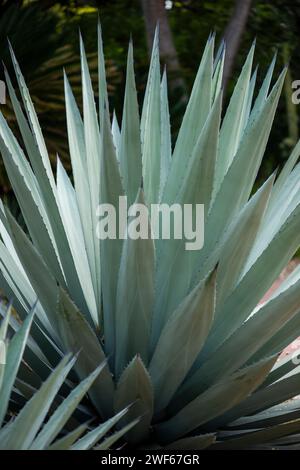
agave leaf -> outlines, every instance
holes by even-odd
[[[236,154],[241,138],[243,130],[243,126],[247,109],[247,102],[253,57],[255,48],[255,44],[253,44],[248,54],[247,58],[232,95],[221,127],[216,168],[214,193],[217,193],[226,174]]]
[[[30,187],[26,182],[21,169],[18,164],[18,160],[13,157],[17,154],[11,154],[2,137],[0,139],[0,147],[4,163],[9,177],[24,217],[28,229],[33,241],[37,248],[43,255],[45,261],[53,273],[53,274],[61,283],[65,283],[64,279],[53,243],[53,239],[50,238],[49,233],[41,212],[34,199]],[[1,124],[6,125],[6,123],[2,116],[0,116]]]
[[[242,208],[249,198],[266,145],[275,113],[286,71],[285,69],[279,77],[262,109],[255,119],[249,121],[244,133],[236,155],[223,181],[212,206],[210,212],[206,225],[206,233],[211,234],[206,239],[205,245],[196,259],[194,263],[194,284],[205,275],[208,269],[204,261],[214,250],[222,235],[232,220]]]
[[[77,441],[88,428],[88,424],[84,423],[76,428],[61,438],[56,440],[53,444],[46,449],[48,450],[70,450],[71,446]]]
[[[36,175],[32,171],[24,154],[7,125],[2,128],[3,133],[4,145],[7,147],[10,154],[10,160],[14,160],[15,164],[9,161],[7,172],[12,182],[12,186],[16,185],[16,194],[30,233],[38,246],[40,246],[39,237],[36,236],[36,230],[35,225],[30,223],[32,217],[30,207],[33,207],[33,215],[36,215],[41,221],[42,228],[41,233],[44,233],[43,245],[48,242],[50,251],[55,250],[54,258],[50,260],[50,266],[54,265],[59,278],[64,279],[58,262],[57,247],[55,241],[47,210],[43,198],[43,190],[41,191]],[[38,147],[24,115],[21,107],[10,79],[8,73],[5,71],[10,97],[19,127],[28,154],[30,157],[34,169],[37,161],[37,175],[39,175],[39,168],[42,162]],[[22,197],[22,187],[29,195],[29,200],[27,204]],[[16,173],[17,179],[16,183],[14,176]],[[44,168],[42,171],[42,178],[44,175]],[[45,232],[44,224],[47,227]],[[43,184],[41,188],[46,188]],[[47,255],[47,249],[44,254]],[[47,239],[50,238],[50,243]]]
[[[17,266],[19,270],[23,273],[24,277],[28,278],[24,269],[16,251],[14,247],[14,245],[11,239],[9,225],[6,219],[4,206],[1,199],[0,200],[0,232],[2,240],[10,255],[13,259]]]
[[[11,304],[10,304],[5,313],[5,315],[1,324],[0,331],[0,341],[3,341],[3,343],[6,339],[8,328],[10,321],[12,311],[12,307]],[[0,303],[0,309],[2,310],[2,303]],[[2,311],[1,312],[2,315]]]
[[[216,417],[221,415],[226,411],[231,409],[238,403],[242,402],[247,396],[257,388],[267,375],[276,360],[276,357],[272,357],[241,370],[214,385],[196,398],[183,408],[174,416],[167,421],[157,426],[157,432],[160,439],[164,441],[175,440],[202,425],[208,423]]]
[[[258,67],[257,66],[251,78],[249,85],[247,96],[247,101],[243,122],[243,130],[244,130],[248,122],[251,111],[252,104],[254,92],[257,76]]]
[[[40,183],[44,182],[44,183],[48,188],[49,184],[53,194],[55,194],[55,184],[53,175],[47,150],[36,113],[27,87],[11,45],[9,44],[12,62],[13,64],[21,95],[31,129],[32,134],[34,141],[38,148],[41,159],[40,161],[37,157],[37,152],[30,153],[29,156],[32,157],[32,164],[35,171],[38,171],[40,178]]]
[[[272,354],[281,352],[284,348],[290,345],[298,336],[300,325],[300,312],[296,315],[288,322],[278,332],[255,354],[253,356],[250,360],[258,360],[263,357],[265,357],[271,353]]]
[[[241,416],[249,415],[260,412],[278,404],[286,401],[296,396],[299,392],[299,379],[300,375],[299,372],[291,376],[283,379],[265,388],[259,390],[250,396],[219,418],[216,419],[212,424],[212,426],[224,427],[224,424],[232,422]]]
[[[42,196],[51,229],[51,231],[48,226],[49,234],[53,233],[54,243],[61,266],[69,289],[77,303],[86,312],[86,305],[76,272],[64,228],[59,213],[56,197],[56,188],[48,154],[36,113],[23,77],[11,47],[10,46],[12,59],[24,105],[30,125],[33,138],[34,148],[30,150],[29,155],[38,183],[39,192]],[[33,230],[32,223],[29,229]],[[61,282],[63,280],[57,279]]]
[[[275,177],[274,173],[254,195],[244,207],[236,221],[231,228],[228,236],[222,247],[219,263],[218,274],[218,293],[217,302],[220,303],[231,293],[239,280],[254,242],[258,234],[269,200]]]
[[[48,315],[51,324],[55,330],[57,325],[55,312],[56,308],[57,290],[57,285],[55,280],[48,269],[43,260],[28,238],[10,213],[8,209],[5,209],[6,219],[9,225],[12,239],[14,246],[23,265],[26,271],[31,284],[36,294]],[[0,216],[3,222],[3,215],[0,210]]]
[[[122,122],[119,156],[120,162],[120,170],[123,178],[125,191],[127,195],[129,205],[134,203],[138,190],[141,184],[142,176],[142,161],[141,152],[140,129],[140,125],[138,105],[136,88],[134,75],[133,54],[133,46],[131,40],[128,51],[126,83]]]
[[[12,338],[7,348],[6,355],[6,362],[4,370],[3,381],[0,391],[0,425],[2,424],[6,413],[11,393],[21,361],[31,326],[34,314],[34,308],[27,317],[19,331]],[[8,312],[6,320],[3,324],[1,330],[1,334],[5,333],[6,323],[9,319],[9,314]]]
[[[127,412],[127,409],[121,411],[117,414],[108,420],[89,432],[74,444],[71,448],[73,450],[87,450],[94,446],[99,440],[105,436],[105,434],[111,430]]]
[[[269,298],[267,301],[269,301],[273,299],[285,291],[289,288],[294,284],[299,281],[300,277],[300,266],[298,265],[283,281]]]
[[[104,275],[102,279],[103,311],[103,315],[105,335],[105,351],[108,357],[109,363],[113,366],[115,355],[115,325],[116,305],[117,287],[122,248],[123,241],[117,235],[116,239],[107,238],[100,240],[101,252],[101,268]],[[101,177],[100,200],[101,204],[110,204],[115,208],[116,224],[116,230],[119,231],[119,199],[124,193],[123,189],[111,133],[108,117],[104,117],[103,121],[102,140],[101,165]]]
[[[300,241],[300,235],[298,229],[300,217],[300,204],[289,217],[281,229],[275,236],[269,245],[245,275],[229,297],[228,297],[223,305],[219,307],[222,311],[220,312],[209,339],[206,345],[208,352],[214,350],[234,331],[245,321],[261,298],[277,277],[298,248]],[[250,293],[252,294],[250,300]]]
[[[173,202],[180,188],[181,179],[184,177],[186,165],[191,156],[200,134],[210,112],[212,101],[212,85],[213,61],[214,37],[207,42],[201,61],[193,87],[190,99],[185,112],[178,136],[173,154],[172,163],[170,169],[169,176],[165,188],[162,200],[167,203]]]
[[[266,443],[273,442],[271,441],[300,431],[300,418],[295,420],[265,429],[254,432],[248,433],[240,437],[229,439],[223,442],[216,443],[212,448],[218,450],[233,449],[237,450],[240,449],[250,448],[258,444],[260,445]]]
[[[1,342],[0,345],[0,390],[1,392],[1,387],[3,382],[3,378],[5,369],[6,355],[6,346],[5,342]]]
[[[39,360],[46,364],[47,364],[47,368],[46,377],[49,373],[49,368],[50,364],[45,354],[49,353],[49,348],[43,351],[40,347],[44,348],[45,340],[47,335],[44,335],[44,341],[40,340],[43,335],[43,331],[39,327],[35,320],[31,328],[31,335],[27,339],[27,349],[24,355],[25,360],[29,361],[28,356],[26,359],[26,353],[29,353],[30,357],[29,359],[39,363]],[[16,332],[20,330],[22,323],[19,319],[17,320],[12,314],[9,318],[9,323],[13,331]],[[3,312],[0,304],[0,316],[3,316],[5,320],[7,318],[6,312]],[[37,302],[34,305],[35,315],[36,320],[38,315],[36,315],[37,309]],[[37,343],[34,338],[37,336],[40,343]],[[27,318],[27,313],[26,315],[24,318]],[[62,356],[58,356],[58,360],[59,358]],[[10,309],[9,305],[8,312]],[[53,350],[50,352],[53,353]]]
[[[152,379],[156,395],[155,406],[156,413],[160,411],[167,406],[169,402],[189,371],[194,361],[202,347],[206,339],[212,323],[213,319],[215,304],[216,280],[216,269],[205,281],[200,283],[183,301],[176,310],[170,317],[162,332],[150,363],[149,368],[149,372]]]
[[[70,360],[70,356],[66,356],[60,363],[40,388],[21,410],[16,419],[7,425],[9,432],[2,441],[0,445],[0,448],[10,450],[18,449],[23,450],[28,449],[36,435],[45,418],[54,398],[75,362],[75,358]]]
[[[272,445],[268,445],[256,446],[256,449],[261,450],[259,449],[266,450],[298,450],[300,449],[300,445],[297,441],[296,444],[286,445],[278,445],[277,441],[276,443]]]
[[[98,377],[105,365],[101,364],[97,369],[78,385],[72,391],[69,395],[55,411],[32,443],[30,447],[31,450],[41,450],[46,448],[55,438],[61,430],[72,414],[97,377]]]
[[[284,377],[285,377],[291,373],[295,373],[299,365],[298,359],[300,354],[300,347],[281,359],[279,359],[270,373],[262,385],[263,388],[279,380]]]
[[[14,284],[16,289],[15,294],[16,296],[26,300],[29,304],[33,304],[36,298],[36,296],[24,271],[21,265],[17,256],[18,265],[16,261],[16,258],[11,255],[11,251],[0,241],[0,257],[1,263],[3,267],[2,270],[3,274],[8,276],[13,279]]]
[[[158,203],[159,198],[160,184],[161,160],[161,112],[160,89],[160,72],[159,53],[158,36],[156,35],[154,41],[147,87],[145,95],[141,127],[142,149],[142,170],[145,194],[145,198],[148,204],[153,204]]]
[[[300,140],[299,140],[291,153],[291,154],[288,159],[280,173],[276,181],[273,193],[274,193],[273,198],[273,199],[277,199],[275,197],[281,190],[286,181],[293,169],[300,155]]]
[[[295,448],[296,448],[297,444],[299,444],[299,433],[295,433],[297,434],[287,435],[287,436],[276,439],[275,444],[278,445],[278,449],[283,448],[285,448],[286,451],[289,444],[296,444],[292,446],[291,450]],[[269,444],[273,444],[274,441],[273,441]],[[285,445],[286,445],[286,447],[282,446]]]
[[[247,430],[263,428],[272,426],[294,420],[300,418],[299,400],[295,399],[275,406],[265,410],[252,416],[244,417],[238,419],[232,423],[229,424],[228,428],[235,430]]]
[[[102,120],[101,116],[102,111],[106,110],[106,117],[110,116],[109,115],[109,104],[107,90],[107,86],[105,66],[102,37],[102,33],[100,21],[98,21],[97,35],[98,41],[98,81],[99,99],[99,103],[100,123],[102,126]]]
[[[195,436],[181,439],[172,443],[164,448],[165,449],[176,450],[201,450],[205,449],[209,447],[214,443],[216,439],[215,434],[202,434],[204,435]]]
[[[224,38],[221,39],[223,40],[221,40],[218,48],[216,54],[214,54],[213,73],[213,75],[215,75],[221,60],[223,58],[226,48],[226,44],[224,40]],[[211,36],[211,34],[210,33],[209,40]]]
[[[137,419],[130,423],[122,429],[116,432],[110,436],[105,439],[103,443],[98,446],[93,449],[95,450],[106,450],[110,449],[113,445],[125,435],[133,428],[138,424],[139,420],[140,419]]]
[[[269,221],[273,217],[275,223],[274,224],[273,231],[278,230],[278,226],[288,215],[290,210],[299,198],[299,172],[300,164],[295,165],[300,155],[300,141],[299,141],[292,152],[276,181],[272,193],[268,214]]]
[[[86,376],[94,371],[106,358],[102,348],[100,342],[86,320],[62,289],[59,290],[58,316],[57,314],[59,332],[63,343],[66,349],[74,354],[80,352],[75,369],[82,381]],[[101,374],[94,382],[89,391],[89,396],[97,409],[103,417],[111,416],[113,406],[114,384],[107,364]]]
[[[120,151],[121,137],[121,133],[117,118],[115,111],[113,112],[112,127],[112,134],[115,147],[116,151],[116,156],[119,163],[120,158],[119,155]]]
[[[87,160],[85,146],[85,142],[83,122],[67,78],[65,74],[64,82],[65,84],[65,98],[69,146],[73,173],[77,199],[80,215],[82,229],[84,233],[84,238],[95,293],[97,286],[95,267],[95,252],[93,239],[90,235],[93,231],[93,227],[91,203],[90,197],[87,197],[90,190],[88,181],[87,166]],[[99,308],[98,303],[96,308]]]
[[[11,305],[10,305],[6,312],[0,327],[0,398],[1,396],[1,389],[5,370],[7,351],[6,337],[10,318],[11,316]],[[0,424],[1,422],[1,405],[0,407]],[[2,315],[2,307],[0,303],[0,310]]]
[[[192,399],[208,387],[227,376],[245,364],[253,355],[264,344],[289,320],[300,311],[299,305],[300,295],[299,289],[300,285],[300,280],[275,299],[266,304],[254,315],[231,335],[203,364],[188,381],[184,384],[180,393],[183,402],[187,402]],[[235,353],[239,350],[239,354]]]
[[[139,356],[135,356],[128,366],[122,373],[118,383],[115,395],[115,410],[118,411],[130,406],[126,415],[119,423],[118,427],[122,427],[128,424],[136,418],[140,418],[140,420],[132,430],[128,432],[126,437],[129,442],[135,443],[143,440],[148,437],[153,413],[153,390],[150,377],[142,361]]]
[[[178,239],[172,238],[169,240],[158,240],[157,247],[158,254],[157,258],[159,261],[157,269],[156,282],[156,303],[154,316],[153,333],[154,344],[157,340],[163,326],[170,315],[187,294],[190,286],[194,258],[199,256],[197,251],[188,251],[185,246],[186,238]],[[195,146],[187,168],[185,174],[180,191],[175,201],[183,206],[183,204],[192,204],[193,209],[198,204],[204,204],[204,216],[208,210],[209,200],[213,185],[213,176],[218,139],[222,99],[220,95],[216,100]],[[195,220],[195,213],[192,213],[192,221]]]
[[[140,354],[145,366],[149,361],[150,333],[152,318],[154,295],[154,246],[153,241],[150,236],[151,230],[149,222],[148,229],[147,238],[143,238],[133,239],[128,237],[124,242],[119,274],[116,305],[116,366],[115,364],[116,375],[119,377],[125,367],[128,363],[136,354]],[[144,198],[142,190],[140,190],[136,200],[137,204],[145,204]],[[129,221],[128,229],[131,222]]]
[[[1,130],[7,132],[4,140],[12,155],[19,155],[18,162],[25,180],[34,195],[35,200],[40,202],[40,208],[43,204],[37,181],[35,176],[21,148],[9,129],[8,126],[4,126]],[[5,68],[5,76],[10,98],[16,117],[18,124],[28,155],[32,152],[39,152],[35,144],[34,139],[19,102],[7,71]],[[43,212],[46,219],[46,211]]]
[[[83,122],[70,85],[69,81],[65,72],[64,73],[64,88],[66,108],[66,113],[70,154],[76,190],[81,201],[82,193],[86,188],[88,183],[87,180],[87,176],[85,173],[87,169],[84,134]]]
[[[7,273],[7,269],[1,262],[0,264],[0,273],[1,285],[3,290],[9,298],[14,298],[15,306],[18,310],[20,313],[20,317],[23,318],[25,317],[28,311],[28,309],[27,305],[24,305],[24,301],[19,293],[17,288],[14,284],[8,272]]]
[[[214,102],[217,96],[220,94],[222,86],[223,73],[225,57],[225,53],[226,47],[224,42],[222,42],[219,49],[217,56],[215,60],[215,64],[213,76],[212,81],[212,102]]]
[[[276,61],[277,54],[274,54],[274,56],[272,62],[271,62],[266,75],[263,82],[261,86],[257,97],[254,104],[253,109],[251,113],[251,119],[256,116],[257,113],[262,109],[264,105],[268,95],[274,69]]]
[[[159,48],[159,26],[157,23],[155,30],[152,47],[150,64],[146,86],[143,103],[142,109],[141,120],[141,143],[143,146],[144,139],[144,135],[146,123],[150,89],[151,78],[153,73],[153,68],[155,67],[156,59],[157,52]]]
[[[96,236],[96,226],[97,220],[95,216],[99,202],[100,192],[100,156],[101,142],[98,123],[93,91],[85,52],[82,39],[80,36],[81,65],[82,79],[83,107],[85,144],[86,150],[89,190],[92,226],[93,228],[92,234],[88,235],[93,239],[94,253],[93,265],[92,270],[95,274],[95,281],[94,288],[97,301],[99,320],[101,317],[100,307],[101,305],[101,274],[100,251],[100,242]]]
[[[200,203],[204,204],[205,217],[207,216],[213,191],[214,179],[214,173],[215,169],[217,152],[219,141],[219,130],[221,118],[222,100],[222,91],[216,98],[206,121],[193,150],[187,169],[187,173],[184,177],[182,187],[179,192],[179,201],[182,203]],[[197,180],[199,187],[195,186]]]
[[[170,120],[168,99],[167,84],[167,74],[165,68],[163,75],[161,83],[161,163],[160,186],[160,199],[161,199],[166,181],[168,176],[171,163],[172,148],[171,143],[171,139]]]
[[[20,264],[17,265],[5,246],[0,241],[0,270],[2,273],[7,285],[5,289],[6,295],[13,298],[19,315],[24,318],[30,310],[30,305],[33,305],[36,301],[36,295],[23,269],[19,269]],[[40,303],[35,306],[36,316],[55,341],[59,344],[59,340]],[[41,340],[43,344],[43,348],[46,348],[45,342]]]
[[[87,255],[78,206],[74,189],[67,174],[58,157],[57,162],[57,196],[60,213],[63,222],[66,229],[66,233],[70,248],[81,285],[91,316],[96,326],[98,323],[98,317],[96,301],[90,269]]]
[[[244,271],[247,272],[252,265],[257,259],[268,245],[281,228],[289,216],[293,212],[300,202],[300,194],[299,190],[300,186],[299,178],[300,174],[300,164],[295,167],[280,191],[273,197],[275,186],[271,194],[270,202],[267,209],[260,232],[251,252]]]
[[[1,388],[2,386],[4,373],[5,369],[6,357],[6,349],[7,347],[5,342],[1,340],[0,345],[0,391],[1,393]]]

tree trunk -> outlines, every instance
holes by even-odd
[[[251,0],[236,0],[235,7],[229,22],[225,30],[224,38],[226,45],[226,50],[224,67],[223,84],[225,90],[228,80],[231,76],[235,59],[246,24],[250,12],[251,4]]]
[[[151,54],[152,44],[156,25],[159,24],[160,56],[163,64],[165,63],[167,67],[168,77],[171,90],[180,89],[185,92],[185,84],[181,74],[181,69],[176,49],[173,40],[164,0],[141,0],[142,7],[145,21],[147,43],[149,54]]]

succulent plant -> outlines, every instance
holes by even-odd
[[[254,101],[256,73],[252,74],[254,44],[249,52],[225,114],[221,120],[224,44],[215,55],[213,36],[208,39],[175,146],[171,144],[166,74],[160,75],[158,32],[155,36],[148,80],[140,118],[134,75],[132,42],[129,46],[124,106],[121,129],[115,116],[110,120],[100,26],[98,33],[99,103],[95,103],[83,42],[81,48],[83,117],[79,110],[65,76],[65,97],[69,144],[74,186],[58,158],[56,179],[52,171],[43,137],[29,93],[13,52],[12,58],[23,101],[23,108],[17,99],[7,74],[7,85],[23,139],[25,151],[11,132],[4,118],[0,115],[0,147],[6,169],[26,223],[28,234],[23,231],[7,208],[1,206],[0,274],[7,297],[13,297],[17,311],[25,321],[37,298],[35,335],[44,335],[51,344],[47,357],[57,348],[65,353],[79,354],[73,368],[83,381],[107,359],[101,372],[89,389],[89,407],[105,421],[129,406],[116,428],[126,429],[125,441],[139,447],[155,446],[177,449],[227,448],[298,447],[300,442],[299,398],[300,384],[300,373],[294,356],[277,360],[280,353],[300,332],[300,270],[296,269],[266,303],[260,304],[261,299],[300,246],[299,142],[277,178],[275,173],[255,192],[253,188],[270,133],[286,70],[284,70],[270,90],[275,58],[271,64],[257,96]],[[204,204],[205,240],[202,250],[187,251],[181,238],[98,239],[96,209],[99,204],[111,204],[118,210],[119,196],[127,195],[129,203],[162,204]]]
[[[78,405],[101,372],[105,364],[100,364],[97,369],[76,386],[67,377],[76,361],[76,356],[67,355],[60,360],[57,366],[53,369],[48,361],[39,345],[30,335],[30,331],[34,318],[34,307],[22,324],[13,316],[11,305],[7,309],[0,305],[1,314],[3,318],[0,330],[0,446],[0,450],[85,450],[92,447],[121,420],[128,410],[124,409],[110,419],[94,428],[90,425],[91,415],[84,405],[77,409]],[[97,446],[101,449],[106,449],[129,430],[124,428],[117,433],[111,435]],[[37,392],[33,385],[42,378],[46,371],[48,376]],[[8,329],[15,330],[14,336],[8,341]],[[83,422],[78,421],[78,416],[71,417],[74,411],[78,414]],[[137,423],[131,422],[129,429]],[[52,344],[48,340],[48,348]],[[9,401],[12,408],[9,408]]]

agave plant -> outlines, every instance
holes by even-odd
[[[83,405],[80,410],[76,408],[90,387],[99,375],[104,367],[103,363],[83,381],[76,386],[67,378],[77,358],[67,355],[61,359],[56,368],[52,370],[40,347],[30,335],[30,329],[34,320],[34,307],[22,324],[13,319],[11,305],[7,312],[1,304],[0,308],[3,319],[0,332],[0,450],[85,450],[94,446],[126,414],[127,410],[122,410],[115,416],[96,427],[92,428],[88,421],[92,418],[89,412]],[[38,376],[38,372],[47,369],[51,371],[49,375],[37,392],[34,388],[30,376],[31,367],[34,367],[35,380]],[[98,447],[102,449],[107,449],[127,432],[129,428],[125,428],[106,438]],[[7,340],[7,332],[9,327],[17,330],[11,340]],[[73,416],[71,424],[70,418],[74,412],[81,415],[81,421],[84,417],[87,422],[78,423],[78,417]],[[16,417],[11,407],[7,414],[9,400],[16,410],[22,406]],[[63,385],[65,389],[62,396],[57,394]],[[20,378],[20,374],[27,377],[27,383]],[[26,351],[26,362],[21,358]],[[51,415],[44,423],[50,409]],[[69,422],[69,429],[63,428]],[[132,427],[137,423],[133,422],[128,427]]]
[[[80,353],[73,367],[83,381],[107,358],[107,362],[88,391],[91,409],[105,420],[131,405],[116,427],[136,424],[125,435],[126,442],[139,447],[153,446],[177,449],[275,447],[300,445],[300,424],[299,399],[290,400],[300,392],[300,371],[293,356],[277,361],[279,353],[300,333],[300,269],[296,269],[268,301],[260,305],[261,299],[300,245],[300,215],[299,164],[300,142],[295,148],[278,177],[274,174],[253,194],[253,187],[270,133],[286,70],[282,72],[269,92],[275,61],[271,63],[257,97],[253,101],[256,73],[252,74],[254,45],[249,52],[225,114],[221,120],[224,44],[214,56],[214,36],[208,39],[174,149],[171,144],[166,75],[160,73],[158,32],[155,36],[147,85],[140,119],[134,74],[132,42],[129,47],[123,116],[120,129],[115,116],[110,120],[100,26],[98,34],[99,102],[95,103],[83,42],[81,46],[83,118],[65,76],[65,97],[70,155],[72,164],[74,187],[58,158],[56,179],[52,173],[47,151],[32,101],[13,52],[12,57],[25,111],[17,99],[8,76],[7,85],[23,139],[25,152],[0,115],[0,146],[5,166],[26,223],[28,234],[23,231],[7,208],[1,207],[0,267],[2,284],[7,296],[13,297],[22,318],[26,319],[36,298],[37,333],[65,352]],[[204,204],[205,242],[202,250],[186,251],[184,239],[98,239],[96,209],[99,203],[110,203],[118,210],[119,196],[127,195],[129,203]]]

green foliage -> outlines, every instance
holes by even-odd
[[[35,308],[29,313],[26,319],[22,324],[13,317],[11,306],[7,310],[0,304],[0,313],[3,318],[0,329],[1,351],[0,376],[0,450],[42,450],[51,449],[68,450],[79,449],[84,450],[93,447],[126,413],[126,409],[122,409],[116,416],[92,429],[88,422],[80,424],[75,417],[69,429],[64,427],[89,389],[105,368],[105,364],[101,364],[77,386],[66,379],[77,358],[67,355],[62,359],[53,370],[48,361],[43,361],[44,356],[40,346],[45,340],[50,346],[49,339],[41,334],[36,342],[34,337],[30,336],[34,315]],[[32,366],[37,378],[44,367],[48,370],[49,375],[39,389],[35,390],[31,383],[30,372]],[[16,416],[12,416],[8,410],[9,400],[15,402],[20,410]],[[18,378],[23,368],[27,373],[27,379],[26,383]],[[23,363],[22,359],[26,349],[31,351],[31,357]],[[8,328],[15,330],[12,339],[8,339]],[[127,426],[118,433],[118,438],[128,431]],[[88,420],[89,414],[83,407],[81,413]],[[60,390],[64,384],[65,390],[60,395]],[[132,422],[128,424],[131,427],[136,423]],[[37,332],[38,322],[34,328]],[[21,405],[25,398],[27,403]]]
[[[291,357],[288,364],[276,363],[278,355],[300,332],[300,274],[298,270],[266,304],[258,304],[300,245],[299,143],[278,178],[273,175],[252,195],[255,182],[266,148],[286,73],[285,68],[270,87],[274,63],[270,66],[257,98],[253,99],[252,67],[254,46],[250,50],[222,120],[221,79],[224,49],[215,63],[214,36],[208,40],[171,157],[170,128],[165,74],[161,77],[159,58],[159,38],[156,32],[140,122],[133,73],[132,44],[129,45],[127,79],[121,128],[110,122],[100,26],[98,30],[99,100],[96,106],[85,49],[80,38],[83,111],[81,115],[66,77],[65,83],[68,135],[74,181],[73,185],[59,161],[54,178],[40,125],[25,82],[13,53],[12,59],[26,113],[26,118],[12,90],[11,98],[23,138],[25,152],[1,115],[0,122],[0,147],[4,163],[29,232],[29,237],[6,207],[0,206],[0,276],[7,295],[14,297],[25,326],[30,318],[30,307],[37,296],[36,317],[38,329],[34,332],[46,342],[45,358],[52,363],[53,351],[74,354],[81,351],[73,367],[83,383],[107,359],[100,373],[89,387],[89,411],[115,424],[115,412],[120,419],[117,432],[96,448],[105,449],[126,432],[125,439],[134,444],[180,448],[244,448],[267,445],[286,435],[299,433],[298,409],[277,411],[280,403],[299,394],[299,370]],[[99,240],[96,234],[96,210],[98,203],[115,203],[125,194],[140,203],[205,203],[205,244],[200,251],[186,251],[184,240],[119,239]],[[103,425],[83,438],[86,447],[91,447],[107,428]],[[46,429],[36,446],[52,437],[52,432]],[[65,359],[58,368],[66,370],[69,359]],[[136,183],[142,175],[143,190]],[[129,407],[128,414],[122,415],[123,407]],[[23,409],[29,415],[31,404]],[[130,110],[135,118],[129,123]],[[36,422],[41,426],[44,415]]]

